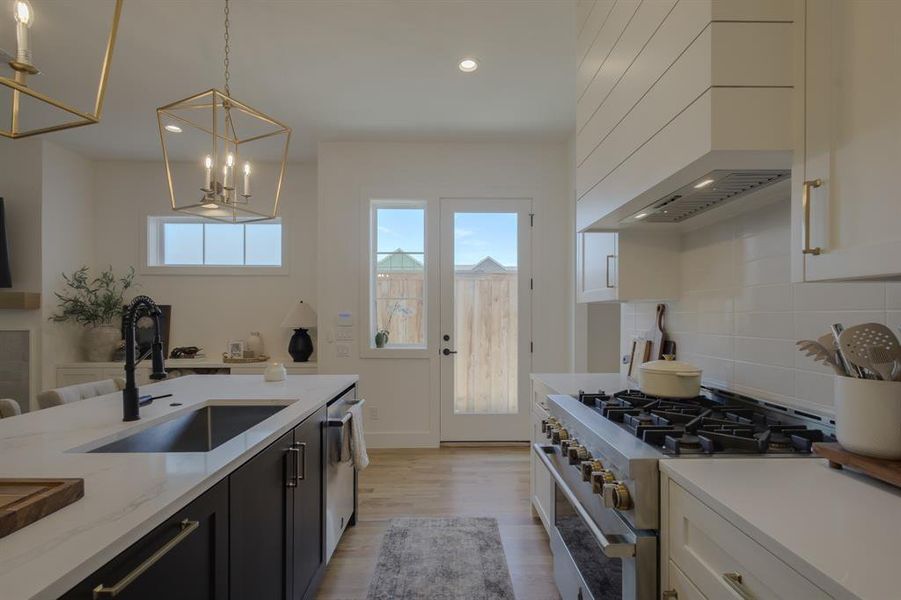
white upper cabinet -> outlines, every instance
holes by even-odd
[[[796,132],[798,150],[792,176],[793,278],[797,281],[811,281],[898,276],[901,272],[901,194],[897,179],[901,163],[901,2],[870,2],[846,0],[819,0],[806,3],[806,27],[798,27],[798,39],[805,39],[804,50],[795,60],[804,71],[806,89],[799,90],[796,105],[805,117]]]
[[[679,296],[681,239],[677,233],[646,232],[629,230],[620,232],[585,232],[577,234],[577,301],[581,303],[602,302],[618,302],[675,299]]]
[[[713,171],[727,169],[787,170],[791,168],[792,131],[791,120],[793,73],[792,54],[795,2],[783,0],[583,0],[579,3],[576,154],[577,230],[622,230],[624,221],[682,187],[694,183]]]

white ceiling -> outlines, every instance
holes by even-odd
[[[495,140],[564,139],[574,128],[575,59],[574,2],[567,0],[232,0],[232,96],[280,119],[293,128],[291,156],[294,160],[315,160],[317,142],[328,140]],[[223,1],[126,0],[101,124],[48,136],[95,159],[157,159],[161,156],[154,108],[202,90],[222,86]],[[48,79],[68,67],[79,69],[69,56],[82,44],[102,46],[111,0],[32,0],[38,17],[34,31],[35,61]],[[481,66],[475,74],[462,74],[455,65],[464,55],[477,57]],[[11,49],[10,28],[0,28],[0,46]],[[85,4],[101,7],[94,19]],[[89,82],[67,83],[91,89]]]

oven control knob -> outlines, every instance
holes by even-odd
[[[564,428],[560,427],[553,430],[552,433],[552,442],[555,444],[561,444],[563,440],[569,440],[569,435],[568,431]]]
[[[566,454],[568,459],[569,464],[573,465],[578,463],[578,456],[579,450],[584,448],[574,439],[571,444],[567,446],[566,450]]]
[[[583,460],[581,463],[582,480],[587,482],[591,480],[591,476],[592,472],[602,470],[604,467],[602,461],[595,459]]]
[[[597,494],[602,494],[604,485],[610,483],[615,482],[615,476],[609,469],[602,469],[597,471],[592,471],[590,478],[592,486],[592,491]]]
[[[602,494],[605,507],[620,510],[627,510],[632,508],[632,501],[627,487],[622,482],[605,483],[603,486]]]

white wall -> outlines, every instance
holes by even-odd
[[[61,272],[70,273],[84,265],[94,266],[94,163],[77,154],[49,142],[43,144],[41,245],[42,249],[42,339],[42,389],[56,388],[55,364],[80,360],[81,353],[82,328],[75,324],[49,322],[49,318],[57,309],[57,300],[53,293],[62,289]]]
[[[620,345],[618,341],[620,337],[620,305],[616,303],[593,303],[587,305],[586,344],[587,345],[585,371],[596,373],[614,373],[620,371]]]
[[[42,141],[33,139],[12,141],[0,139],[0,197],[4,197],[7,234],[10,254],[10,265],[13,282],[13,290],[40,292],[42,288],[41,249],[41,235]],[[42,324],[41,311],[0,310],[0,329],[25,330],[31,332],[31,389],[32,403],[41,383],[41,354],[40,333]]]
[[[828,332],[832,322],[849,325],[872,321],[886,324],[896,331],[901,322],[901,282],[790,283],[790,260],[791,244],[788,197],[768,206],[684,236],[681,260],[683,292],[678,301],[668,304],[666,323],[669,336],[677,342],[678,357],[703,367],[705,382],[750,395],[825,414],[833,413],[832,371],[804,356],[793,344],[799,339],[814,339]],[[655,303],[623,304],[622,309],[622,353],[628,353],[633,335],[650,329],[655,313]]]
[[[369,334],[361,309],[365,301],[361,287],[362,250],[368,242],[361,238],[361,220],[364,216],[364,197],[375,189],[380,196],[417,193],[434,197],[533,197],[535,217],[533,236],[533,338],[535,342],[532,371],[570,371],[571,360],[572,283],[570,270],[571,218],[566,144],[512,143],[375,143],[336,142],[319,144],[319,246],[318,297],[320,337],[327,340],[334,327],[335,313],[348,310],[356,316],[356,337]],[[319,361],[321,373],[360,373],[360,393],[367,398],[367,442],[374,446],[430,446],[439,443],[437,346],[432,358],[360,358],[359,340],[354,340],[349,358],[337,358],[334,343],[321,343]]]
[[[110,161],[96,163],[94,184],[95,200],[96,263],[100,269],[110,265],[120,274],[133,265],[138,271],[136,293],[147,294],[159,303],[172,305],[171,347],[193,345],[203,347],[208,358],[219,358],[229,340],[247,338],[252,330],[261,331],[267,351],[274,359],[287,360],[287,344],[292,332],[278,327],[294,302],[301,298],[315,305],[316,291],[315,273],[317,228],[316,185],[316,167],[311,164],[291,164],[287,168],[279,212],[283,219],[283,235],[287,243],[288,274],[279,275],[164,275],[141,273],[141,266],[145,260],[142,231],[148,215],[172,215],[163,164],[158,162]],[[258,181],[263,182],[276,167],[262,164],[254,166]],[[192,165],[178,165],[175,176],[184,175],[183,181],[188,181],[197,169]]]

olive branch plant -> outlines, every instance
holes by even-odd
[[[122,316],[125,294],[134,284],[135,271],[132,266],[127,273],[120,277],[116,276],[111,266],[92,279],[88,267],[84,266],[70,275],[62,274],[67,290],[61,293],[56,291],[55,295],[59,301],[58,312],[51,316],[50,320],[56,322],[73,321],[84,326],[95,326],[112,325]]]

